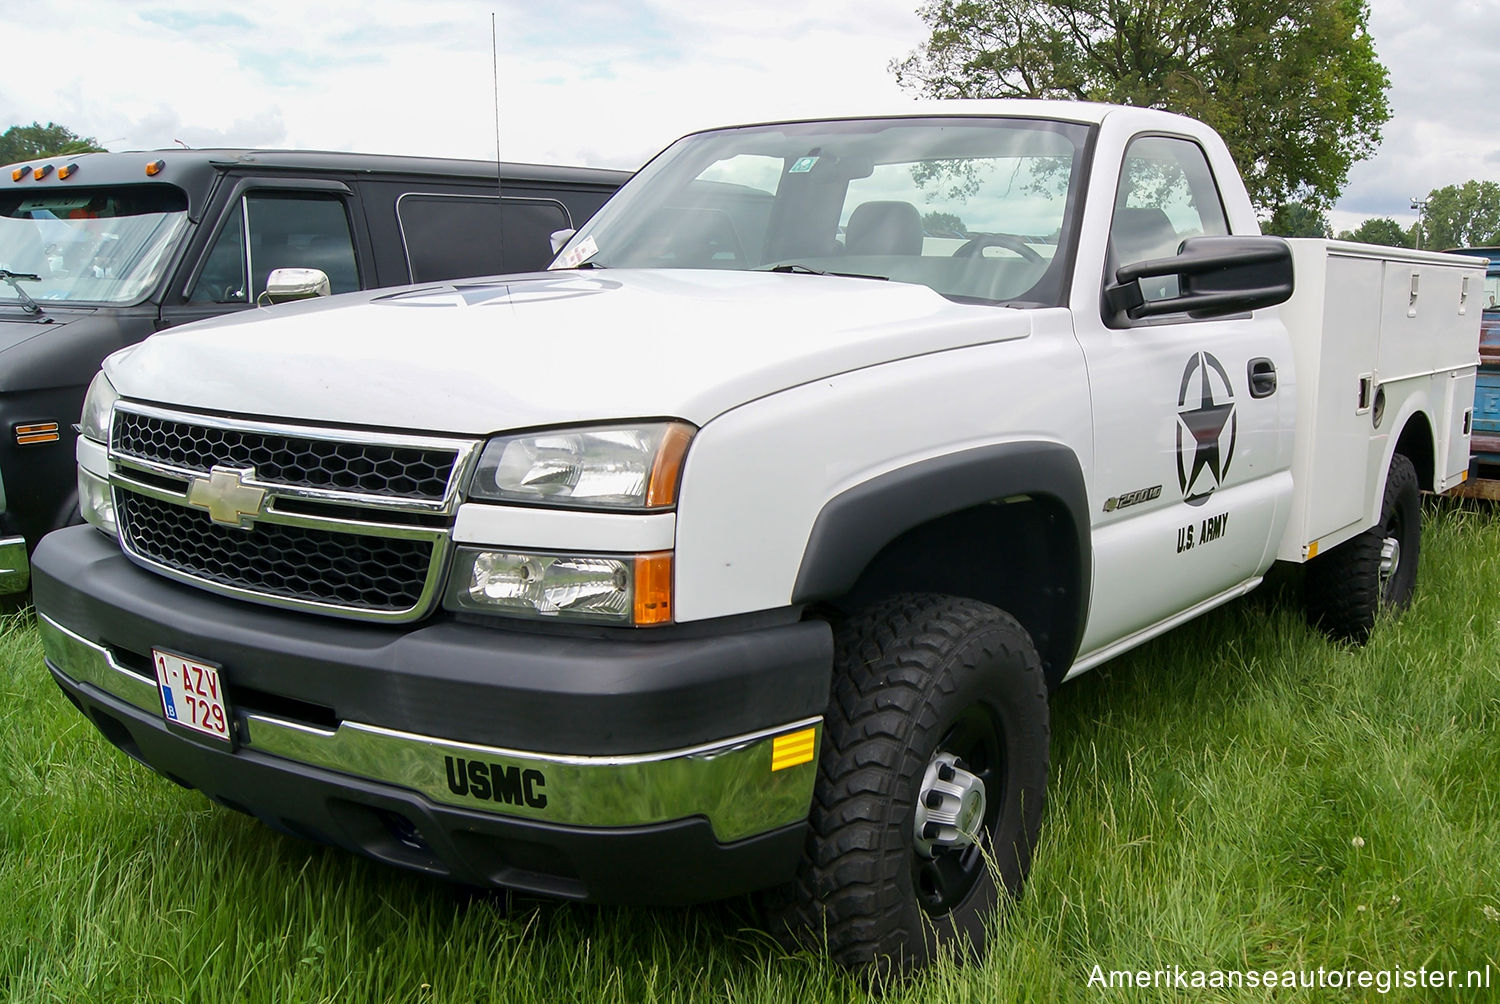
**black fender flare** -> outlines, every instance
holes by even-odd
[[[844,491],[827,502],[813,523],[793,590],[792,603],[806,604],[835,599],[850,592],[875,555],[904,533],[923,524],[975,506],[1022,496],[1053,501],[1069,515],[1077,544],[1076,634],[1062,663],[1064,672],[1077,650],[1090,601],[1092,560],[1086,483],[1077,456],[1069,447],[1054,442],[1024,441],[979,447],[919,462],[887,472]]]

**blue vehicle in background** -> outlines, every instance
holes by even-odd
[[[1472,435],[1470,476],[1468,482],[1456,489],[1455,494],[1500,500],[1500,247],[1453,248],[1453,253],[1481,256],[1489,259],[1482,298],[1483,310],[1480,339],[1480,367],[1478,373]]]

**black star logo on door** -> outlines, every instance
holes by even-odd
[[[1192,505],[1202,504],[1223,482],[1228,474],[1237,436],[1237,416],[1228,375],[1221,363],[1210,353],[1200,352],[1191,357],[1185,369],[1180,387],[1176,442],[1179,481],[1185,502]]]

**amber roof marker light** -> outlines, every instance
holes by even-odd
[[[145,167],[145,172],[147,176],[153,177],[162,172],[165,167],[165,161],[160,159],[148,163]]]
[[[36,168],[32,172],[34,180],[40,181],[49,175],[53,169],[52,165],[47,164]]]
[[[71,163],[58,168],[58,178],[63,181],[78,172],[78,168],[77,163]]]
[[[31,169],[29,166],[19,166],[12,170],[11,177],[13,182],[18,182],[24,179],[29,173]]]

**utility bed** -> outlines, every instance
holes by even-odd
[[[1296,279],[1295,292],[1281,309],[1291,335],[1298,383],[1296,396],[1299,413],[1294,451],[1292,511],[1276,557],[1301,563],[1360,533],[1378,520],[1390,434],[1404,428],[1409,414],[1424,408],[1440,419],[1432,434],[1436,474],[1428,489],[1441,493],[1466,478],[1477,366],[1476,334],[1485,270],[1473,258],[1318,239],[1291,239]]]

